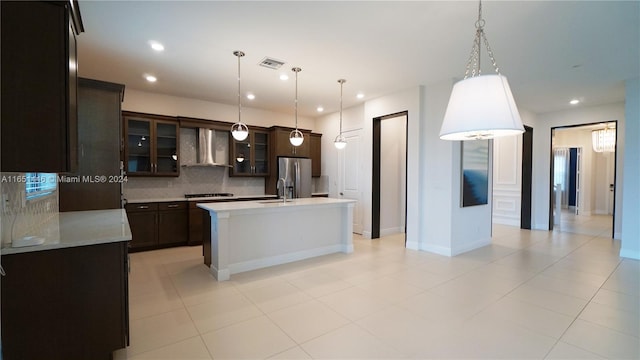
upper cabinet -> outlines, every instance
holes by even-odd
[[[269,132],[264,130],[250,129],[248,138],[240,142],[236,140],[230,135],[229,137],[231,146],[230,157],[229,161],[232,166],[229,176],[269,176]]]
[[[274,149],[274,154],[277,159],[278,156],[301,157],[310,158],[310,131],[300,130],[303,132],[304,138],[303,144],[297,147],[292,145],[289,140],[290,132],[295,129],[284,127],[274,126],[270,128],[272,142]]]
[[[132,176],[179,176],[180,163],[179,158],[179,123],[175,118],[157,115],[142,114],[122,111],[124,126],[124,164],[127,175]]]
[[[1,172],[46,172],[67,173],[75,171],[77,162],[77,78],[76,35],[84,31],[77,1],[1,1],[1,50],[2,54],[1,79],[1,96],[2,100],[1,119]]]
[[[310,157],[312,161],[312,177],[318,177],[322,175],[321,168],[321,140],[322,134],[311,133],[310,138]]]

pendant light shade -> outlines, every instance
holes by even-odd
[[[444,140],[465,140],[488,139],[500,136],[515,135],[522,133],[524,128],[506,77],[496,74],[494,75],[485,75],[468,78],[460,81],[454,85],[446,111],[443,124],[440,133],[440,138]]]
[[[524,128],[506,77],[500,74],[498,67],[484,31],[485,22],[482,16],[482,4],[480,0],[476,32],[471,54],[468,60],[464,79],[454,84],[441,129],[440,134],[440,139],[447,140],[475,140],[520,134],[524,132]],[[481,46],[482,42],[486,46],[490,61],[494,68],[496,74],[486,75],[481,75]]]
[[[304,141],[304,137],[301,131],[298,130],[298,73],[303,70],[299,67],[295,67],[291,69],[295,74],[295,99],[294,103],[295,111],[295,130],[291,131],[289,138],[291,144],[296,147],[301,146]]]
[[[241,91],[240,60],[241,57],[245,56],[245,53],[241,51],[234,51],[233,53],[238,59],[238,122],[233,124],[231,128],[231,133],[233,137],[236,141],[241,141],[245,140],[248,136],[249,130],[246,124],[241,121]]]
[[[344,79],[339,79],[338,82],[340,85],[340,120],[339,135],[335,138],[334,142],[334,146],[338,149],[343,149],[345,148],[347,144],[346,140],[342,134],[342,121],[343,101],[342,103],[343,95],[343,84],[347,81]]]

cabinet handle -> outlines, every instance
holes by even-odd
[[[180,206],[177,204],[170,204],[166,206],[168,207],[166,208],[176,208]]]
[[[141,206],[136,207],[139,209],[148,209],[149,207],[150,206],[143,205]]]

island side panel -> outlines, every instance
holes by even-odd
[[[231,274],[229,270],[228,262],[229,244],[229,212],[218,212],[210,211],[211,225],[211,260],[210,271],[218,281],[222,281],[229,280]]]
[[[348,253],[352,253],[354,249],[353,242],[353,214],[355,203],[349,203],[342,207],[343,216],[342,214],[342,236],[343,252]]]

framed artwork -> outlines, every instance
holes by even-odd
[[[462,175],[461,206],[464,207],[488,204],[488,182],[489,160],[489,140],[471,140],[471,141],[461,141],[461,157]]]

